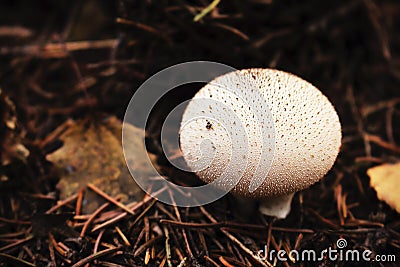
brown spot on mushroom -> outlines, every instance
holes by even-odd
[[[212,124],[208,121],[207,120],[206,129],[209,130],[213,130],[213,128]]]

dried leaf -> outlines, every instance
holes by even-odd
[[[93,122],[92,119],[79,121],[74,123],[65,130],[58,138],[64,142],[62,147],[51,154],[47,155],[47,159],[53,163],[61,172],[61,177],[57,187],[60,191],[60,198],[65,199],[78,191],[89,183],[93,183],[103,191],[114,198],[118,198],[123,202],[134,199],[141,199],[144,193],[137,185],[132,178],[126,166],[121,143],[122,124],[117,118],[111,117],[104,121],[100,122]],[[92,212],[103,203],[103,199],[90,190],[86,190],[83,205],[83,212]],[[139,129],[131,126],[132,135],[137,135]],[[136,146],[144,145],[142,140],[138,139]],[[131,161],[138,162],[141,160],[136,158]]]
[[[385,202],[399,213],[400,213],[400,162],[395,164],[385,164],[368,169],[367,173],[370,178],[370,186],[376,190],[377,195],[380,200]]]

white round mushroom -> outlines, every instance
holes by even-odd
[[[206,183],[214,182],[219,187],[239,196],[263,200],[259,210],[265,214],[282,218],[286,217],[290,210],[290,204],[294,193],[310,186],[322,178],[334,164],[341,145],[341,127],[337,113],[331,103],[318,89],[308,82],[292,74],[273,69],[250,69],[232,72],[216,78],[201,89],[189,103],[183,115],[180,131],[180,144],[185,160],[190,168]],[[235,182],[228,178],[239,172],[241,179]],[[218,180],[220,176],[224,176],[224,180]]]

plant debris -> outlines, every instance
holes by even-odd
[[[99,122],[95,121],[91,118],[75,122],[68,121],[55,130],[56,133],[62,132],[58,137],[63,143],[62,147],[45,157],[60,170],[60,179],[57,186],[60,192],[60,198],[65,199],[76,193],[88,184],[92,184],[91,191],[85,190],[85,194],[82,208],[84,213],[90,213],[94,211],[104,202],[103,198],[99,198],[97,188],[112,197],[119,199],[123,203],[133,199],[141,198],[143,194],[141,190],[130,176],[123,153],[121,144],[122,124],[116,117],[111,117]],[[140,157],[128,160],[135,166],[144,166]],[[144,143],[138,138],[133,147],[144,146]],[[128,128],[133,136],[138,130],[133,125]]]

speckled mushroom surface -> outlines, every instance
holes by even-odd
[[[228,178],[240,173],[241,178],[231,192],[241,196],[261,199],[282,196],[307,188],[323,177],[332,166],[339,152],[341,141],[341,127],[337,113],[331,103],[318,89],[308,82],[294,75],[274,69],[249,69],[232,72],[218,77],[203,87],[189,103],[183,115],[180,132],[180,146],[187,164],[203,181],[210,183],[224,174],[224,179],[218,182],[217,186],[226,189],[232,187],[235,183]],[[251,186],[252,180],[262,181],[254,188]]]

